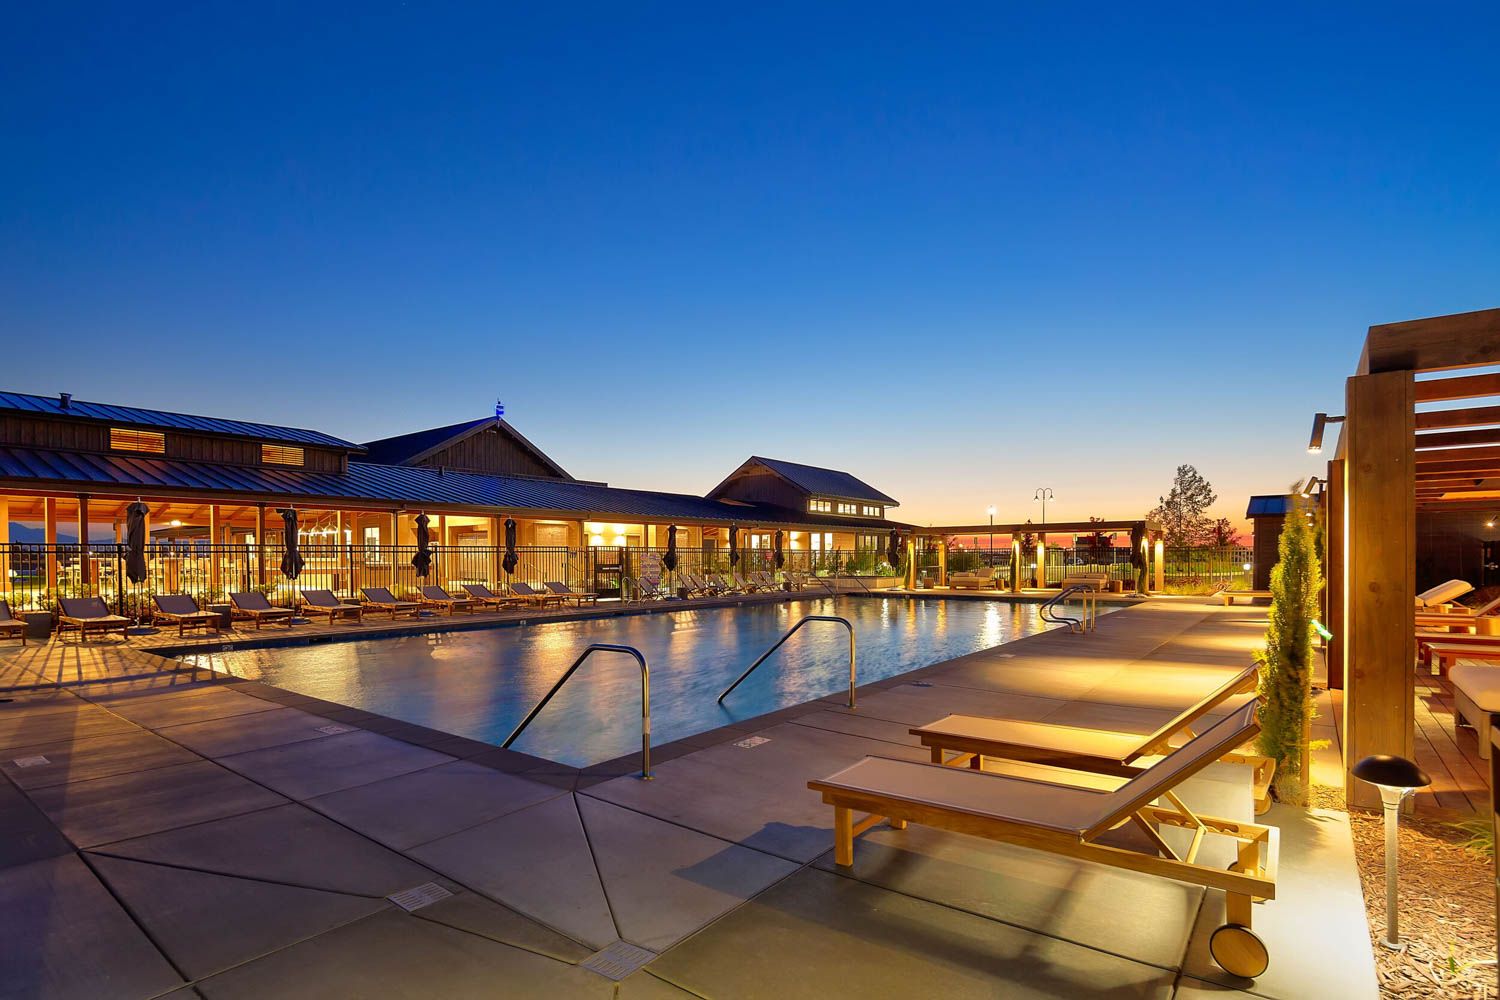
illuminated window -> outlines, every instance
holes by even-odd
[[[852,515],[857,513],[857,505],[852,503],[841,503],[838,504],[838,513]]]
[[[264,444],[261,447],[263,463],[293,466],[302,466],[304,462],[303,448],[292,446],[283,446]]]
[[[832,506],[831,501],[813,499],[808,502],[808,510],[814,512],[831,512]]]
[[[862,512],[864,516],[877,517],[882,516],[882,508],[875,506],[862,506]]]
[[[110,428],[110,448],[114,450],[160,454],[165,454],[164,435],[156,432],[118,428]]]

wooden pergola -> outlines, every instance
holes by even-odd
[[[989,524],[920,527],[912,529],[907,541],[908,550],[906,587],[915,587],[916,562],[914,548],[917,537],[936,538],[938,545],[938,586],[947,585],[947,538],[958,536],[1010,535],[1012,555],[1009,587],[1014,593],[1021,590],[1020,555],[1023,536],[1028,535],[1035,537],[1039,564],[1044,562],[1048,534],[1081,534],[1130,532],[1132,551],[1139,550],[1137,564],[1137,588],[1144,593],[1149,587],[1157,591],[1163,590],[1163,557],[1160,525],[1143,519],[1076,522]],[[1147,565],[1155,565],[1154,582],[1147,579]]]
[[[1500,308],[1370,327],[1356,373],[1345,381],[1346,405],[1337,446],[1327,472],[1327,555],[1330,685],[1344,684],[1344,758],[1347,794],[1351,802],[1372,807],[1380,802],[1374,788],[1354,779],[1348,769],[1368,755],[1383,753],[1414,756],[1416,519],[1419,511],[1492,510],[1500,500],[1500,406],[1471,402],[1500,396],[1500,374],[1427,375],[1500,363]],[[1417,412],[1417,404],[1456,401],[1463,405]]]

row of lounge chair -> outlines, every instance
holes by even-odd
[[[1274,827],[1196,814],[1175,792],[1184,781],[1217,761],[1251,765],[1256,799],[1265,799],[1274,767],[1268,759],[1242,755],[1235,750],[1259,732],[1255,698],[1195,732],[1213,711],[1233,697],[1255,690],[1256,672],[1251,665],[1149,736],[1014,720],[952,715],[909,731],[931,750],[932,763],[872,756],[807,785],[834,808],[835,863],[853,865],[855,837],[884,819],[896,830],[913,823],[1225,891],[1227,923],[1213,932],[1208,945],[1213,958],[1229,972],[1248,979],[1260,975],[1268,965],[1269,951],[1252,930],[1252,902],[1275,897],[1280,833]],[[1129,822],[1145,836],[1150,852],[1099,842],[1106,833]],[[1234,860],[1226,870],[1221,861],[1199,859],[1200,846],[1210,834],[1234,842]],[[1191,832],[1187,848],[1175,849],[1161,833],[1163,827]],[[1008,761],[1005,774],[981,770],[984,757]],[[856,822],[856,811],[870,814]]]
[[[742,594],[779,591],[789,588],[799,590],[806,585],[805,578],[797,574],[788,574],[785,583],[778,581],[770,571],[752,571],[748,575],[735,572],[728,574],[700,574],[688,571],[678,571],[672,574],[672,585],[676,590],[685,592],[688,597],[715,597],[738,593]],[[633,577],[628,579],[633,585],[638,600],[660,600],[672,595],[662,584],[653,582],[647,577]]]
[[[366,611],[384,612],[392,618],[417,615],[425,608],[438,609],[450,615],[456,611],[498,610],[526,606],[546,607],[570,604],[581,607],[598,601],[594,593],[575,591],[559,581],[548,581],[540,592],[523,583],[510,584],[510,594],[497,594],[484,585],[465,585],[465,596],[456,596],[440,586],[419,587],[417,600],[398,600],[388,588],[361,588],[364,599],[361,603],[346,603],[329,590],[303,589],[296,609],[272,606],[265,595],[256,591],[230,594],[231,617],[235,620],[253,621],[257,630],[267,623],[290,623],[294,616],[325,617],[330,624],[341,618],[361,622]],[[112,613],[101,597],[59,598],[58,632],[76,631],[82,638],[115,632],[128,637],[128,629],[136,623],[134,619]],[[180,637],[190,628],[220,631],[223,618],[218,612],[202,609],[190,594],[153,595],[152,624],[177,625]],[[0,599],[0,636],[18,638],[24,646],[29,623],[13,614],[8,602]]]

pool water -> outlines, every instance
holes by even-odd
[[[499,745],[584,648],[593,642],[631,645],[642,651],[651,668],[653,744],[660,744],[848,689],[847,631],[838,623],[808,623],[719,705],[717,695],[805,614],[839,615],[849,619],[856,631],[858,682],[882,679],[1044,630],[1036,603],[873,597],[843,597],[669,612],[312,645],[226,651],[182,658],[278,687]],[[513,749],[573,766],[584,766],[640,749],[640,669],[631,656],[608,652],[594,654],[516,741]]]

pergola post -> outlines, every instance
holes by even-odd
[[[1414,757],[1414,658],[1415,528],[1414,381],[1410,370],[1351,376],[1346,383],[1345,460],[1346,464],[1347,546],[1343,578],[1347,586],[1344,759],[1347,801],[1370,808],[1380,803],[1373,785],[1354,779],[1347,768],[1373,753]]]
[[[77,519],[79,546],[79,572],[80,586],[84,595],[91,595],[94,591],[92,576],[92,562],[89,556],[89,494],[79,493],[77,497]]]
[[[1165,575],[1164,540],[1159,536],[1155,541],[1153,548],[1154,572],[1153,591],[1158,594],[1165,591]]]
[[[46,496],[43,500],[44,539],[47,548],[46,557],[46,572],[47,590],[50,595],[56,596],[58,580],[57,545],[57,523],[56,498]]]
[[[917,575],[917,561],[915,536],[909,536],[906,542],[906,571],[905,590],[915,590]]]
[[[1347,618],[1347,596],[1345,592],[1344,575],[1346,560],[1346,463],[1342,458],[1329,461],[1323,500],[1325,511],[1325,556],[1326,564],[1325,587],[1326,626],[1331,635],[1325,655],[1328,688],[1344,689]]]
[[[0,584],[9,594],[10,588],[10,538],[9,525],[10,521],[8,497],[0,496]]]
[[[488,586],[492,591],[498,588],[501,571],[501,562],[503,550],[502,525],[501,518],[492,515],[489,519],[489,532],[490,550]]]
[[[938,542],[938,557],[937,586],[946,587],[948,583],[947,576],[947,570],[948,548],[946,538],[940,538]]]
[[[256,504],[256,516],[255,529],[256,549],[255,556],[257,585],[263,587],[267,584],[266,555],[266,507],[264,503]]]
[[[1046,585],[1046,559],[1047,537],[1046,532],[1038,532],[1036,547],[1036,574],[1033,581],[1034,586],[1040,589],[1044,589]]]
[[[220,549],[222,542],[222,530],[220,518],[220,509],[218,505],[209,505],[209,568],[210,586],[213,591],[217,591],[221,588],[222,576],[222,559]]]
[[[1023,557],[1023,551],[1021,535],[1017,532],[1012,534],[1011,547],[1010,578],[1010,592],[1019,593],[1021,589],[1021,561]]]

